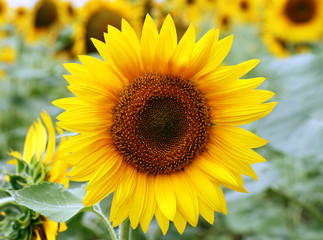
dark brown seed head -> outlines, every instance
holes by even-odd
[[[115,146],[120,151],[123,156],[124,160],[142,172],[149,174],[167,174],[182,170],[189,164],[204,150],[208,137],[209,129],[211,125],[210,121],[209,108],[203,95],[189,80],[167,75],[151,75],[147,74],[138,78],[123,91],[118,98],[117,103],[114,109],[114,122],[112,133]]]

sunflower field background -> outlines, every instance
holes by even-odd
[[[181,236],[172,224],[164,237],[155,219],[145,235],[139,227],[132,232],[132,239],[188,239],[249,240],[283,239],[316,240],[322,239],[323,233],[323,52],[323,0],[167,0],[163,1],[147,0],[111,0],[68,1],[60,0],[10,1],[0,0],[0,239],[21,239],[12,235],[5,235],[16,231],[12,222],[21,224],[32,221],[33,217],[24,215],[24,210],[14,208],[9,216],[1,200],[7,197],[8,182],[7,175],[15,172],[15,166],[8,163],[12,158],[9,154],[12,150],[22,152],[28,129],[44,109],[50,116],[54,123],[61,110],[50,103],[56,99],[72,96],[62,75],[69,74],[62,64],[67,63],[80,62],[76,56],[86,54],[100,58],[90,40],[91,37],[103,40],[102,32],[106,32],[107,23],[120,29],[121,18],[125,18],[139,35],[147,12],[153,18],[157,26],[161,25],[168,13],[172,15],[176,26],[179,40],[191,22],[196,27],[198,40],[211,28],[220,28],[220,38],[234,34],[234,40],[232,48],[223,64],[233,65],[251,59],[260,59],[260,64],[245,77],[265,76],[266,80],[260,88],[275,92],[274,100],[278,102],[274,110],[266,117],[243,127],[269,141],[267,145],[257,150],[268,162],[252,165],[258,176],[258,182],[246,177],[244,179],[245,187],[249,193],[239,193],[224,188],[224,193],[228,207],[228,215],[215,213],[215,223],[211,225],[201,218],[197,227],[188,226]],[[98,239],[111,239],[99,215],[92,211],[76,212],[66,221],[67,229],[57,234],[57,239],[85,240]],[[108,216],[111,203],[111,195],[101,202],[101,211]],[[71,181],[70,186],[77,197],[82,197],[82,184]],[[71,133],[66,132],[55,138],[57,142]],[[43,199],[49,198],[44,192]]]

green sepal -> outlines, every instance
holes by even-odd
[[[40,214],[25,207],[14,204],[11,204],[1,209],[5,212],[4,218],[0,222],[0,240],[4,239],[11,240],[33,240],[33,229],[37,228],[42,222]]]
[[[27,162],[21,159],[17,158],[15,159],[17,162],[17,170],[16,170],[18,174],[28,174],[29,170],[29,166]]]
[[[41,161],[37,161],[33,163],[30,168],[32,172],[31,171],[32,178],[34,183],[38,183],[44,181],[46,176],[45,168],[43,163]]]
[[[16,174],[7,174],[7,175],[9,178],[9,182],[12,188],[12,189],[17,190],[22,189],[24,187],[29,185],[30,181],[30,177],[25,175],[24,176]]]

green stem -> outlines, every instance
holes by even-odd
[[[15,203],[15,201],[13,197],[4,197],[6,198],[1,198],[0,201],[0,207],[4,206],[10,203]]]
[[[105,224],[109,232],[112,239],[113,240],[118,240],[117,235],[114,229],[107,218],[104,215],[101,210],[100,206],[98,205],[94,206],[93,205],[92,212],[93,212],[99,215]],[[96,206],[98,209],[97,211],[95,208]]]
[[[131,231],[130,233],[131,228],[130,225],[130,221],[128,217],[124,222],[120,224],[120,231],[119,240],[127,240],[131,239],[130,236]]]
[[[310,213],[320,221],[323,222],[323,216],[319,209],[318,209],[314,206],[301,201],[293,196],[290,195],[282,191],[277,188],[273,188],[272,186],[271,190],[276,193],[289,200],[308,211]]]

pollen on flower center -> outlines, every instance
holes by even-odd
[[[208,135],[210,124],[209,108],[203,95],[189,80],[167,75],[151,75],[147,74],[138,78],[122,92],[118,98],[117,103],[114,109],[114,122],[112,133],[115,146],[121,152],[124,160],[135,167],[140,171],[149,174],[167,174],[181,170],[193,161],[195,157],[201,153],[205,148],[208,139]]]
[[[285,14],[292,22],[297,23],[305,23],[310,21],[315,15],[315,4],[313,0],[289,0],[286,5],[285,10]]]

